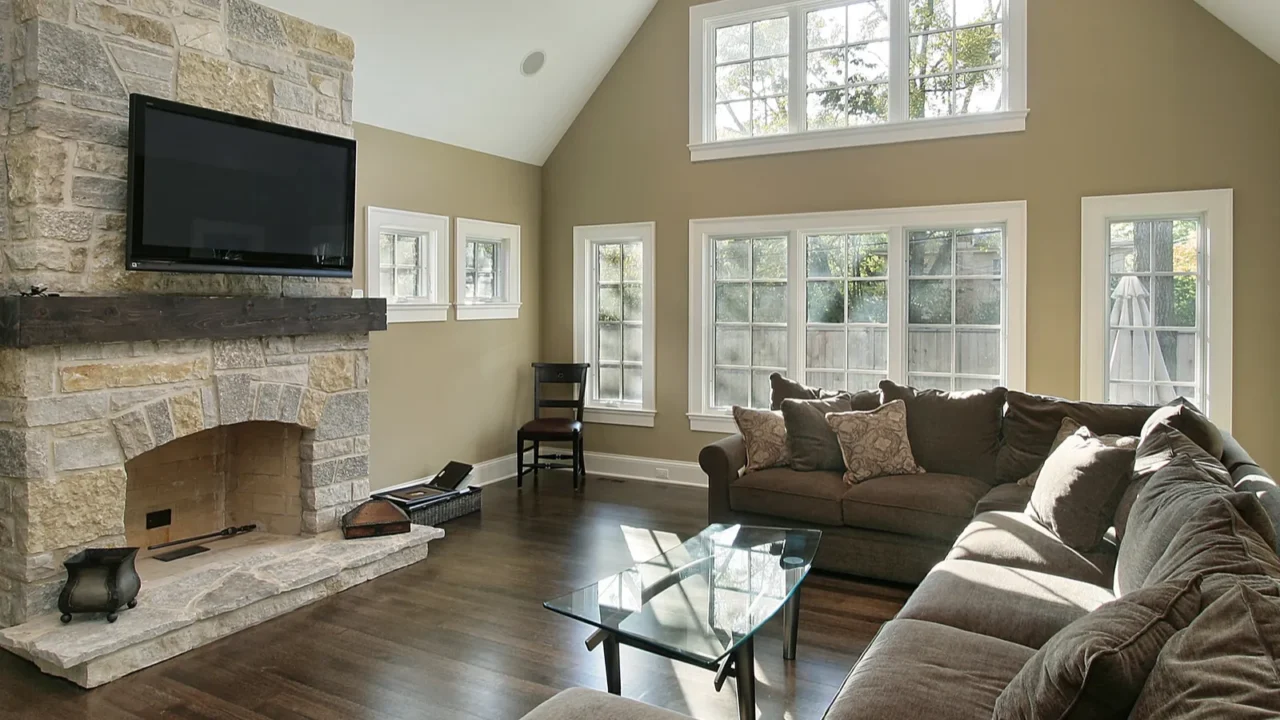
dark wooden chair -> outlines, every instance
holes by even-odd
[[[534,363],[534,420],[527,423],[518,431],[517,473],[517,487],[521,488],[526,471],[532,470],[536,481],[539,469],[572,469],[574,490],[585,488],[585,465],[582,436],[587,376],[590,365],[583,363]],[[571,443],[571,454],[555,453],[542,455],[541,446],[542,442]],[[548,409],[573,411],[571,416],[544,416],[543,411]],[[563,392],[548,396],[548,386],[567,386],[572,386],[569,393]],[[533,463],[526,463],[524,456],[532,443]]]

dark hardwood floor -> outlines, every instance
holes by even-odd
[[[428,560],[91,691],[42,674],[33,666],[0,650],[0,718],[236,718],[515,719],[560,690],[571,686],[606,687],[601,653],[584,649],[589,627],[541,608],[542,601],[589,583],[657,552],[656,546],[688,537],[706,525],[704,489],[591,478],[584,496],[573,494],[568,476],[545,474],[538,489],[516,490],[512,480],[485,488],[484,513],[446,523],[447,537],[432,544]],[[805,582],[797,659],[793,664],[781,660],[781,618],[773,620],[755,641],[760,718],[819,718],[853,664],[881,623],[894,616],[908,595],[907,588],[815,574]],[[623,647],[623,695],[706,719],[737,717],[732,682],[716,694],[711,672]]]

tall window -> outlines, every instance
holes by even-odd
[[[1000,384],[1002,377],[1002,329],[1004,231],[1002,227],[914,230],[908,232],[908,382],[911,386],[946,390],[990,389]]]
[[[369,296],[387,298],[388,322],[442,321],[447,319],[449,286],[448,267],[448,248],[449,220],[445,217],[412,212],[371,207],[367,210],[366,287]]]
[[[456,222],[457,281],[458,287],[457,320],[518,319],[520,306],[520,227],[516,225],[459,218]]]
[[[693,160],[1020,130],[1025,128],[1025,0],[863,0],[836,2],[745,0],[721,0],[691,8],[690,143]]]
[[[1024,385],[1025,373],[1025,206],[1021,202],[978,205],[700,221],[690,223],[690,419],[693,430],[733,431],[727,412],[731,406],[770,407],[769,374],[778,372],[826,389],[873,390],[885,378],[919,387],[955,390]]]
[[[788,362],[788,272],[787,241],[785,237],[745,237],[719,238],[713,239],[714,305],[714,406],[719,407],[743,406],[768,408],[770,395],[769,375],[774,372],[785,372]]]
[[[654,332],[653,259],[654,226],[651,222],[625,225],[575,227],[574,265],[575,269],[575,360],[591,364],[587,392],[587,421],[652,427],[654,415]]]
[[[1229,190],[1084,199],[1084,309],[1082,333],[1084,351],[1082,389],[1087,398],[1127,404],[1164,404],[1178,397],[1189,398],[1220,423],[1229,422],[1230,404],[1231,194]]]

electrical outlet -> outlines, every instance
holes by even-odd
[[[670,474],[668,468],[655,468],[655,476],[657,479],[661,479],[665,480],[670,479]]]

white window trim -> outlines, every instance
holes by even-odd
[[[574,227],[574,362],[590,362],[593,355],[590,309],[594,308],[594,275],[591,271],[592,245],[603,242],[641,241],[643,257],[642,282],[642,341],[643,345],[642,370],[642,400],[640,404],[603,405],[591,403],[592,389],[588,383],[585,416],[586,422],[643,427],[654,427],[656,412],[655,366],[656,362],[656,274],[655,251],[656,225],[652,222],[640,223]]]
[[[447,320],[449,305],[449,252],[450,222],[449,217],[370,206],[366,210],[366,253],[365,257],[366,277],[366,296],[381,298],[379,250],[380,233],[384,231],[415,233],[430,233],[429,252],[432,256],[430,279],[432,291],[429,298],[399,302],[387,302],[387,319],[389,323],[414,322],[441,322]]]
[[[1199,216],[1204,218],[1204,247],[1201,252],[1205,326],[1204,410],[1215,424],[1229,432],[1231,428],[1233,391],[1233,191],[1229,189],[1094,197],[1082,198],[1081,398],[1087,401],[1103,402],[1106,389],[1107,316],[1110,310],[1106,290],[1109,279],[1106,258],[1108,242],[1108,221],[1113,218],[1138,219],[1146,217]]]
[[[1027,39],[1026,0],[1004,0],[1004,56],[1006,60],[1006,109],[1000,112],[892,122],[883,125],[802,132],[793,112],[792,133],[722,141],[711,140],[712,102],[707,84],[714,62],[714,44],[707,41],[714,27],[775,15],[784,8],[792,18],[792,39],[802,37],[806,12],[824,7],[844,4],[849,1],[807,0],[780,3],[776,0],[722,0],[690,7],[690,66],[689,70],[690,152],[692,162],[806,151],[1025,131],[1027,114]],[[894,19],[907,17],[908,0],[892,0],[892,35],[904,37],[908,30]],[[790,78],[794,88],[796,79],[806,77],[804,58],[794,58],[798,40],[793,40]],[[906,83],[904,56],[891,70],[890,84]],[[802,81],[793,98],[804,91]],[[805,107],[792,101],[792,108]]]
[[[738,432],[730,414],[712,409],[710,401],[713,318],[710,252],[712,238],[730,235],[786,234],[789,244],[789,376],[798,377],[805,368],[804,331],[806,316],[803,295],[806,285],[804,235],[826,232],[887,231],[890,237],[890,264],[904,269],[906,265],[905,228],[932,226],[1005,224],[1004,277],[1007,291],[1003,320],[1005,336],[1005,386],[1023,391],[1026,385],[1026,203],[1022,201],[826,213],[692,220],[690,224],[689,353],[689,418],[691,430],[727,434]],[[889,327],[905,327],[906,284],[905,273],[888,274]],[[906,334],[888,347],[888,377],[896,382],[906,383]]]
[[[501,223],[463,218],[456,218],[455,223],[455,240],[456,316],[456,320],[518,319],[521,306],[520,295],[520,274],[521,262],[520,245],[521,229],[519,225]],[[500,240],[503,244],[500,273],[504,292],[502,302],[468,301],[465,297],[465,251],[468,238],[482,238],[488,240]]]

